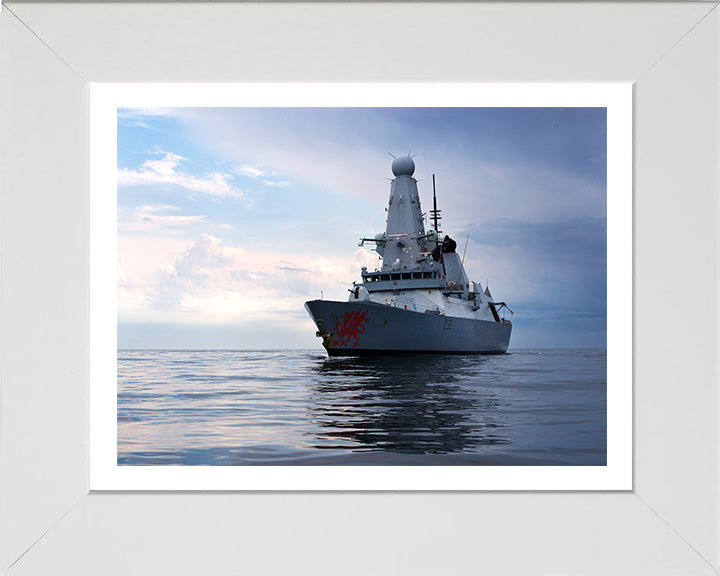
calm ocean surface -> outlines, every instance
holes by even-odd
[[[366,358],[327,358],[322,351],[124,350],[118,352],[118,464],[130,465],[606,465],[606,350],[549,350],[515,350],[499,356],[464,356],[424,355]]]

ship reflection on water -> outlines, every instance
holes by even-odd
[[[328,358],[320,351],[122,351],[118,357],[118,465],[327,466],[466,466],[606,465],[606,354],[604,350],[515,350],[505,355],[481,356],[428,355]]]
[[[309,418],[320,431],[313,434],[314,448],[360,451],[379,451],[406,454],[445,454],[463,452],[477,452],[481,446],[509,444],[502,415],[502,402],[494,391],[478,380],[478,368],[492,359],[481,357],[411,355],[407,356],[351,357],[321,360],[312,368],[317,377],[310,386]]]

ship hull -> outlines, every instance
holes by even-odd
[[[415,312],[369,302],[345,302],[314,300],[306,303],[305,307],[316,324],[324,346],[329,356],[354,356],[395,353],[480,354],[501,354],[507,351],[512,326],[508,323],[444,316],[444,315]]]

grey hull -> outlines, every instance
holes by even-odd
[[[318,335],[322,337],[324,346],[330,356],[353,356],[371,354],[394,353],[498,354],[503,353],[508,349],[512,325],[501,322],[469,319],[415,312],[368,302],[361,303],[315,300],[306,302],[305,306],[318,328]]]

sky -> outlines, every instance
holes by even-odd
[[[432,208],[432,174],[436,175],[438,206],[442,211],[441,230],[456,240],[470,279],[489,285],[495,300],[505,301],[514,312],[510,348],[606,347],[606,269],[607,203],[606,108],[125,108],[118,111],[118,347],[123,348],[261,349],[278,348],[322,349],[303,302],[318,298],[345,300],[363,265],[373,270],[379,263],[374,250],[357,246],[360,239],[384,230],[393,156],[413,153],[423,212]]]

